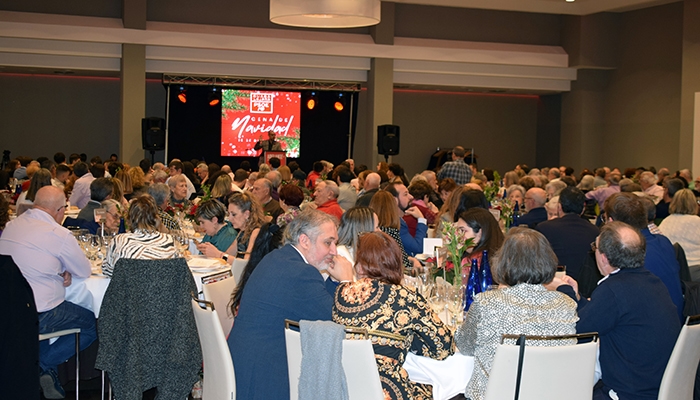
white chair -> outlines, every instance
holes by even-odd
[[[559,336],[525,336],[525,342],[532,340],[555,340],[593,338],[590,342],[582,344],[549,347],[533,346],[525,346],[522,364],[522,371],[517,398],[516,392],[518,369],[520,365],[520,346],[503,343],[504,339],[518,339],[519,335],[503,335],[501,343],[497,349],[491,370],[484,400],[507,400],[511,399],[528,400],[560,400],[563,396],[568,400],[588,400],[592,398],[593,381],[598,343],[596,333]]]
[[[695,315],[687,318],[686,323],[682,328],[664,373],[661,383],[659,393],[658,400],[691,400],[693,397],[693,393],[697,368],[700,361],[700,315]]]
[[[236,390],[234,368],[226,340],[220,328],[220,322],[213,303],[193,297],[192,308],[194,313],[203,356],[204,374],[202,400],[236,400]],[[200,307],[202,303],[206,308]]]
[[[348,392],[350,400],[380,400],[384,399],[372,345],[369,339],[363,340],[343,340],[343,350],[342,362],[346,377]],[[297,322],[285,320],[285,335],[290,388],[290,400],[297,400],[299,379],[301,372],[301,337],[299,332],[291,329],[290,326],[299,327]],[[346,328],[346,332],[367,337],[367,331],[363,329],[356,329]]]
[[[53,332],[51,333],[39,334],[39,341],[48,340],[68,335],[75,335],[76,363],[76,396],[76,400],[79,400],[79,375],[80,369],[79,357],[80,347],[79,342],[81,330],[80,328],[74,328]]]
[[[241,277],[243,273],[243,271],[248,262],[248,260],[237,258],[235,258],[232,265],[231,270],[234,278],[237,283],[241,281]]]
[[[230,314],[227,306],[237,282],[233,276],[216,282],[205,284],[202,286],[205,299],[213,303],[220,322],[225,337],[227,337],[233,325],[233,316]]]

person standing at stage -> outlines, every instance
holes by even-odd
[[[264,153],[267,151],[282,151],[281,143],[275,140],[277,135],[272,131],[268,131],[268,140],[264,140],[261,134],[259,140],[254,147],[255,150],[264,150],[260,157],[259,161],[259,165],[265,162],[264,159]]]

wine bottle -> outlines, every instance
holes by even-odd
[[[516,227],[514,226],[518,226],[520,215],[520,211],[519,204],[516,200],[513,210],[512,218],[512,222],[511,226]]]
[[[481,292],[485,292],[492,286],[493,282],[492,274],[490,268],[490,264],[488,258],[488,250],[483,250],[482,255],[481,267],[479,272],[480,278]]]
[[[465,299],[465,311],[469,311],[468,310],[475,297],[481,290],[481,286],[479,280],[479,275],[478,262],[476,259],[472,259],[472,263],[467,283]]]

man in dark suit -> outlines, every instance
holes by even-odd
[[[573,278],[578,280],[580,271],[590,248],[590,244],[599,235],[599,229],[581,216],[585,205],[585,194],[575,187],[566,187],[560,193],[558,207],[562,217],[551,220],[545,221],[537,225],[536,229],[544,235],[550,243],[558,259],[560,265],[566,266],[566,273]]]
[[[284,330],[284,320],[330,320],[336,284],[329,279],[324,282],[319,270],[326,270],[335,281],[350,281],[353,277],[351,264],[344,258],[336,255],[337,228],[332,216],[316,210],[306,210],[297,216],[287,227],[285,233],[285,246],[270,253],[262,259],[250,276],[243,291],[237,316],[228,340],[236,375],[237,399],[281,400],[289,399],[289,385]]]
[[[593,399],[657,400],[661,380],[680,330],[680,325],[673,302],[660,279],[644,268],[646,244],[644,237],[638,230],[623,222],[613,221],[605,224],[595,244],[595,256],[600,273],[605,277],[593,292],[590,301],[578,295],[576,281],[569,277],[555,278],[549,288],[556,287],[578,302],[577,332],[600,332],[600,362],[602,377],[594,390]]]
[[[373,172],[367,175],[364,182],[364,193],[358,197],[356,201],[355,206],[369,207],[369,204],[372,198],[377,192],[379,189],[381,181],[381,178],[379,174]]]
[[[533,187],[526,192],[524,202],[528,212],[520,218],[519,217],[518,226],[527,226],[534,229],[539,223],[546,221],[548,217],[547,212],[544,206],[547,200],[546,197],[546,192],[542,189],[537,187]]]
[[[111,198],[114,189],[114,185],[110,178],[98,178],[92,181],[90,185],[90,200],[78,215],[78,219],[82,219],[89,222],[95,222],[94,215],[94,210],[102,207],[101,202]]]

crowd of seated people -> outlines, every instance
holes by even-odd
[[[586,328],[602,323],[588,314],[578,315],[604,301],[609,285],[597,284],[600,279],[619,273],[644,288],[661,283],[660,304],[670,303],[676,322],[682,320],[681,266],[672,250],[675,242],[684,250],[692,281],[700,281],[700,236],[687,233],[700,230],[695,183],[688,169],[672,174],[667,169],[635,168],[625,170],[603,167],[587,169],[577,175],[567,166],[535,168],[520,164],[494,182],[494,171],[467,164],[463,148],[456,146],[450,161],[437,171],[419,171],[410,181],[402,164],[380,162],[374,170],[346,159],[336,166],[325,160],[316,161],[307,175],[296,162],[263,164],[255,172],[247,162],[236,169],[211,163],[174,159],[165,164],[144,160],[134,167],[111,158],[56,154],[52,160],[21,157],[6,164],[0,184],[13,192],[0,200],[0,235],[11,226],[10,217],[34,209],[38,192],[46,186],[55,187],[78,213],[57,222],[115,236],[102,269],[109,277],[119,258],[161,259],[181,256],[172,234],[181,231],[188,219],[204,238],[194,247],[203,255],[232,262],[238,257],[249,261],[232,297],[231,308],[237,316],[229,343],[234,361],[253,369],[235,368],[241,393],[255,393],[262,383],[253,375],[260,361],[246,359],[252,352],[240,350],[257,330],[255,319],[263,296],[252,290],[296,296],[286,304],[265,305],[277,307],[269,318],[298,320],[313,317],[351,325],[360,320],[345,314],[352,295],[362,292],[364,302],[374,301],[369,293],[382,292],[378,308],[384,302],[413,302],[411,307],[425,313],[400,328],[386,327],[393,334],[420,338],[424,355],[439,358],[450,356],[454,340],[462,353],[475,356],[475,369],[464,396],[473,400],[483,398],[498,335],[527,329],[528,333],[551,334],[579,331],[578,317]],[[494,276],[501,289],[481,294],[455,337],[438,322],[424,326],[426,320],[436,318],[420,296],[404,293],[401,276],[423,269],[417,256],[423,252],[422,240],[431,235],[439,237],[445,222],[455,223],[463,238],[474,239],[461,261],[466,267],[473,258],[480,262],[483,249],[495,258]],[[375,345],[378,366],[388,398],[429,398],[430,389],[409,380],[394,356],[388,369],[385,349]],[[630,398],[650,398],[660,381],[659,368],[646,381],[639,391],[618,382],[608,367],[635,368],[635,359],[614,362],[607,358],[599,386]],[[605,232],[606,242],[638,244],[635,232],[643,239],[648,260],[632,265],[620,265],[613,246],[590,248]],[[489,210],[499,200],[518,207],[509,233]],[[659,331],[658,364],[664,364],[679,326]],[[264,279],[292,259],[287,285]],[[524,304],[520,298],[537,299],[535,308],[520,310],[511,322],[509,308]],[[271,386],[271,394],[283,393],[286,384],[280,380]],[[95,209],[105,209],[103,225],[95,223]],[[568,271],[565,279],[552,279],[557,266]],[[644,283],[636,282],[632,272],[644,271]],[[297,301],[317,304],[292,310]],[[12,252],[12,244],[0,242],[0,249]],[[606,355],[630,349],[601,349]],[[261,360],[276,360],[278,354],[268,353]],[[496,200],[486,195],[495,186]],[[529,256],[538,265],[525,265]],[[310,293],[299,292],[307,284]],[[599,269],[604,255],[606,268]]]

